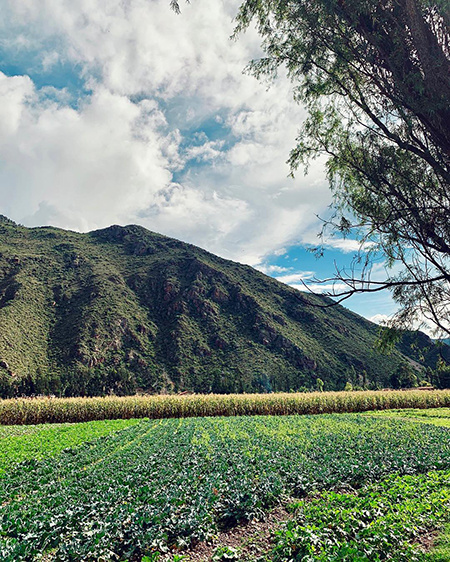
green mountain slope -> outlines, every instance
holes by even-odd
[[[314,386],[318,376],[329,390],[342,388],[346,382],[386,386],[393,370],[404,357],[397,351],[386,357],[372,348],[378,331],[376,326],[342,307],[320,308],[324,298],[299,292],[249,267],[219,258],[194,246],[150,232],[139,226],[116,227],[83,234],[48,227],[29,229],[2,218],[0,222],[0,395],[52,393],[65,395],[115,393],[132,393],[137,390],[214,392],[287,390]],[[418,350],[403,342],[402,352],[418,360]],[[423,334],[419,349],[426,352],[434,346]]]

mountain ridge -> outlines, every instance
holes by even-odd
[[[0,396],[48,393],[63,395],[178,391],[211,392],[248,392],[313,388],[320,377],[327,389],[341,389],[347,382],[362,386],[388,386],[392,370],[407,357],[416,361],[425,353],[424,364],[434,365],[438,351],[427,336],[422,335],[420,349],[414,349],[414,341],[387,357],[374,349],[378,326],[340,306],[321,308],[328,298],[298,291],[248,266],[223,259],[197,247],[147,230],[139,225],[113,226],[83,234],[52,227],[26,228],[0,216]]]

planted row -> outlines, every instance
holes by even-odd
[[[430,391],[410,390],[412,391],[377,391],[294,393],[209,395],[154,395],[119,397],[114,396],[87,398],[45,398],[0,400],[0,424],[6,425],[75,422],[108,419],[148,418],[155,419],[178,417],[261,415],[279,415],[357,412],[401,408],[430,408],[450,406],[450,390]]]

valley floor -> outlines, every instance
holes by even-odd
[[[147,420],[120,420],[34,426],[0,426],[0,559],[6,562],[45,561],[199,562],[229,560],[255,562],[383,560],[442,562],[450,558],[450,408],[427,410],[405,410],[312,416],[256,416]]]

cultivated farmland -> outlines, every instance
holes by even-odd
[[[320,493],[351,491],[347,499],[337,495],[327,496],[327,512],[319,500],[296,506],[297,514],[289,529],[282,530],[270,560],[303,560],[309,551],[310,560],[357,560],[339,555],[339,543],[349,544],[360,531],[355,519],[343,518],[344,531],[335,532],[332,542],[321,522],[335,520],[342,501],[355,501],[346,507],[362,514],[361,525],[373,515],[385,531],[385,535],[369,524],[367,552],[373,552],[360,560],[379,560],[374,545],[379,537],[401,551],[405,542],[415,535],[401,530],[402,521],[423,530],[448,517],[450,454],[450,431],[430,424],[357,415],[166,419],[144,421],[61,452],[56,456],[34,460],[33,454],[0,477],[0,558],[6,562],[35,561],[156,561],[161,553],[168,553],[168,560],[182,560],[186,549],[198,542],[209,539],[220,530],[251,518],[262,518],[269,508],[294,498],[313,497]],[[397,502],[399,506],[397,526],[391,536],[387,531],[382,509]],[[407,506],[421,506],[429,494],[431,503],[415,512]],[[439,470],[435,476],[416,476]],[[410,543],[412,553],[417,547]]]
[[[27,459],[38,459],[56,455],[63,450],[80,444],[88,440],[103,436],[138,423],[138,420],[104,420],[77,424],[65,424],[22,426],[0,426],[0,475],[14,465]]]
[[[400,391],[390,390],[384,391],[331,392],[244,394],[141,395],[121,397],[114,396],[83,398],[50,398],[16,399],[0,400],[0,423],[4,425],[79,422],[110,419],[147,418],[156,419],[178,417],[222,416],[310,414],[358,412],[399,408],[433,408],[450,406],[450,390],[418,390]]]

